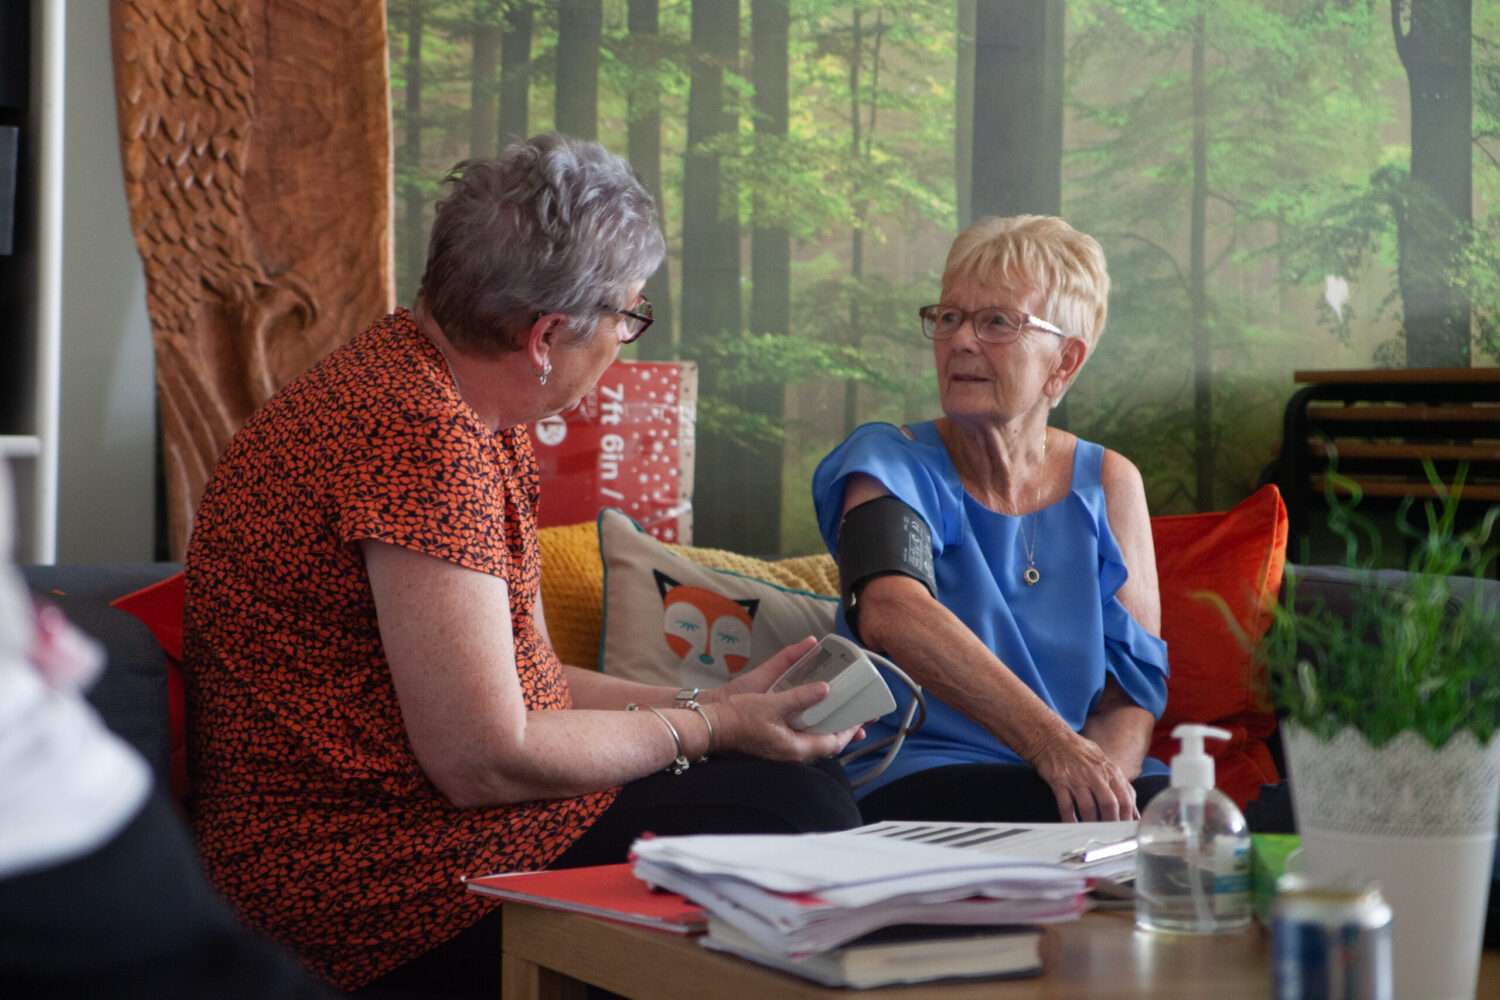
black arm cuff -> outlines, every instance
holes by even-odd
[[[905,502],[892,495],[885,495],[860,504],[848,511],[840,525],[838,537],[840,588],[846,621],[857,639],[858,594],[864,583],[874,577],[893,574],[906,575],[921,582],[932,596],[937,597],[930,531],[922,517]]]

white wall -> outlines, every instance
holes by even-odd
[[[117,133],[108,4],[90,0],[66,0],[63,217],[63,263],[57,561],[61,563],[110,563],[148,561],[153,553],[155,404],[154,356],[146,312],[143,269],[130,232]]]

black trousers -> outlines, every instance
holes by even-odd
[[[803,765],[727,756],[695,764],[680,776],[661,772],[626,784],[611,807],[549,867],[568,868],[625,862],[630,845],[643,834],[671,835],[726,833],[800,833],[847,829],[862,823],[842,767],[834,761]],[[501,910],[497,907],[470,928],[352,994],[365,1000],[418,1000],[499,996]]]
[[[0,996],[12,1000],[98,1000],[208,998],[273,1000],[332,997],[338,994],[303,970],[286,950],[247,931],[205,881],[192,842],[174,809],[158,792],[118,835],[90,855],[0,881]]]
[[[866,823],[888,820],[925,820],[955,822],[1059,822],[1060,814],[1053,791],[1032,767],[1021,764],[956,764],[928,769],[893,781],[871,792],[860,801],[860,811]],[[1143,809],[1151,797],[1170,784],[1166,775],[1137,778],[1134,782],[1138,808]]]

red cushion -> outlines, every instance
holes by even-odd
[[[1162,614],[1162,636],[1167,643],[1170,668],[1167,706],[1154,731],[1150,755],[1166,762],[1179,751],[1179,742],[1170,736],[1174,726],[1186,722],[1212,724],[1232,733],[1229,741],[1207,741],[1215,760],[1217,787],[1242,806],[1257,795],[1260,785],[1281,780],[1265,741],[1277,725],[1252,656],[1233,633],[1217,605],[1204,599],[1205,591],[1220,595],[1248,640],[1259,640],[1269,627],[1271,608],[1277,599],[1285,560],[1287,516],[1279,491],[1269,484],[1227,512],[1152,518]]]
[[[186,764],[185,711],[181,666],[183,642],[183,618],[185,583],[184,573],[179,572],[171,577],[111,602],[114,606],[136,617],[144,623],[163,648],[168,666],[170,793],[177,800],[182,802],[189,790]]]

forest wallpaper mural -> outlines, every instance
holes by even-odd
[[[1433,0],[387,0],[396,174],[395,259],[399,302],[411,303],[443,174],[463,157],[494,154],[507,139],[553,129],[595,138],[628,158],[659,199],[669,246],[669,260],[647,286],[658,322],[625,357],[694,360],[700,365],[695,542],[766,554],[820,550],[807,489],[816,461],[858,422],[930,419],[939,414],[929,351],[914,310],[935,298],[947,245],[976,216],[1025,212],[1058,213],[1102,242],[1113,281],[1108,329],[1053,422],[1132,457],[1144,474],[1153,514],[1225,509],[1250,493],[1275,452],[1296,369],[1494,366],[1500,317],[1500,4]]]

